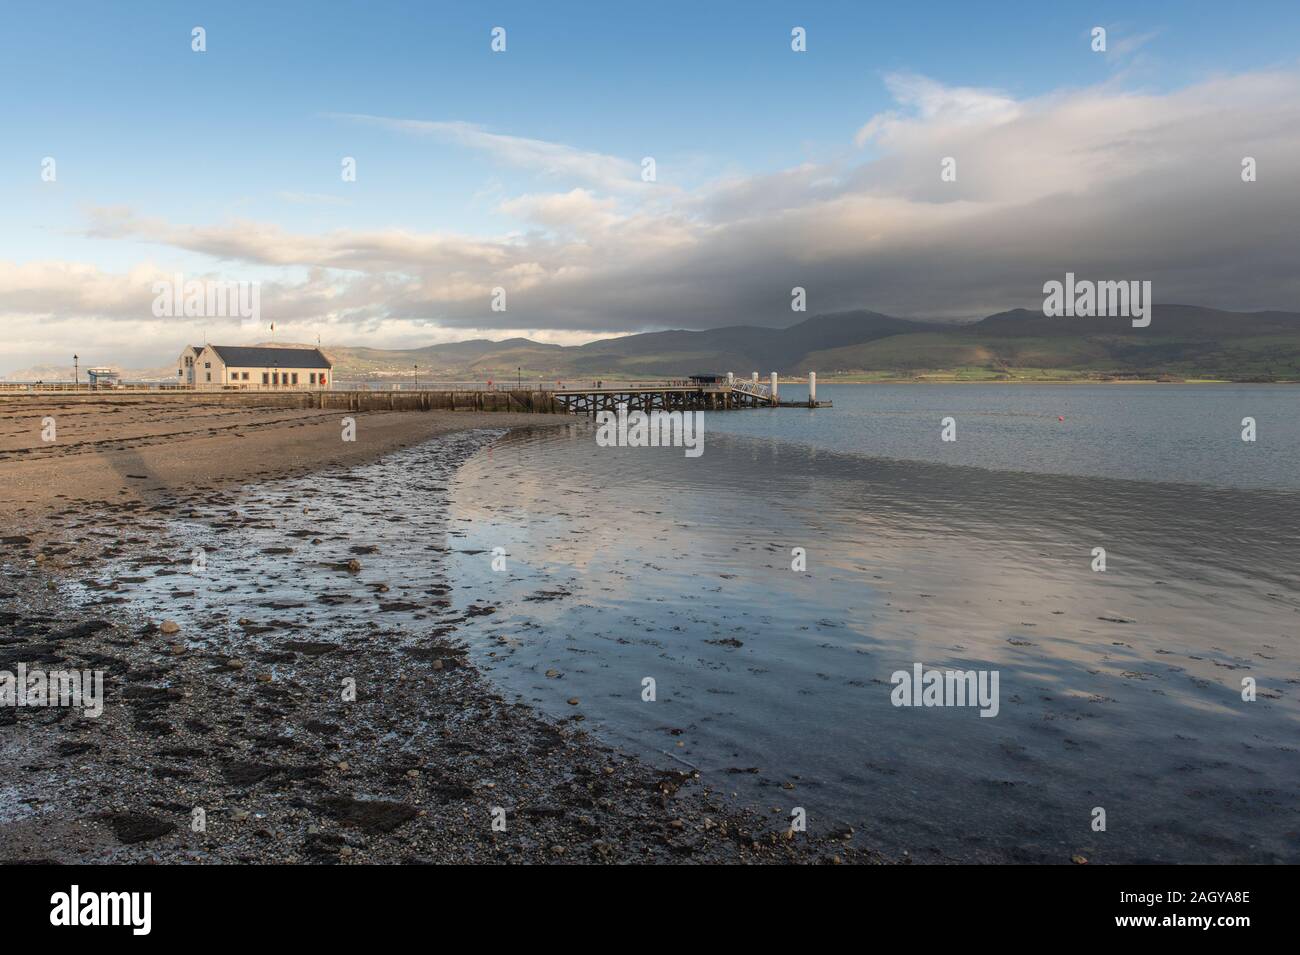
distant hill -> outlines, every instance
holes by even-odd
[[[902,319],[864,310],[816,316],[786,328],[740,325],[697,331],[676,330],[639,334],[568,347],[542,344],[519,338],[501,341],[477,340],[405,350],[327,347],[340,377],[410,376],[416,363],[422,376],[471,379],[512,377],[520,367],[525,378],[662,377],[718,372],[803,374],[810,370],[823,374],[887,378],[938,375],[973,378],[1224,378],[1238,380],[1300,380],[1300,314],[1285,312],[1238,313],[1181,305],[1155,305],[1150,327],[1137,330],[1125,319],[1045,318],[1041,313],[1022,309],[999,313],[965,326]]]
[[[451,380],[509,379],[518,374],[530,379],[677,377],[698,373],[767,373],[841,375],[876,379],[942,377],[984,380],[1103,378],[1202,378],[1300,381],[1300,313],[1271,311],[1243,313],[1180,305],[1155,305],[1150,327],[1135,330],[1126,319],[1046,318],[1040,312],[1020,309],[998,313],[971,324],[957,325],[902,319],[869,311],[854,311],[815,316],[785,328],[739,325],[697,331],[677,330],[639,334],[565,347],[518,338],[496,341],[480,339],[399,350],[325,345],[340,379],[413,378]],[[72,368],[39,367],[11,373],[9,380],[70,379]],[[175,370],[123,371],[126,378],[171,377]],[[282,347],[316,347],[278,343]]]
[[[867,342],[810,352],[794,363],[793,371],[845,372],[911,374],[964,370],[969,377],[1133,377],[1224,378],[1236,380],[1300,380],[1300,314],[1279,312],[1236,313],[1190,306],[1156,305],[1149,328],[1135,329],[1124,319],[1047,318],[1039,312],[1019,310],[1000,313],[970,325],[940,329],[930,327]]]

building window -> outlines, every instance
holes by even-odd
[[[263,372],[262,375],[262,382],[261,382],[264,386],[268,384],[268,373]]]
[[[183,376],[184,372],[183,369],[178,369],[178,376]]]
[[[246,371],[242,373],[242,378],[245,382],[249,380],[249,372]]]
[[[316,385],[316,373],[312,372],[313,373],[309,373],[309,385]]]
[[[204,365],[205,369],[210,369],[211,367],[211,363],[209,362],[205,362]]]
[[[299,382],[299,377],[298,373],[292,373],[292,384],[296,386]]]
[[[211,382],[212,378],[211,377],[211,373],[207,371],[206,376],[206,381]]]

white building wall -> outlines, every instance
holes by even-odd
[[[187,346],[183,351],[177,361],[177,375],[175,379],[176,384],[186,387],[195,387],[195,362],[197,354],[193,346]]]
[[[333,369],[281,367],[243,367],[227,366],[213,348],[205,347],[195,355],[192,365],[186,366],[187,353],[183,353],[178,363],[177,383],[202,390],[333,390]]]
[[[195,360],[195,387],[200,390],[208,390],[219,389],[226,383],[225,374],[226,368],[224,363],[211,347],[204,347]]]

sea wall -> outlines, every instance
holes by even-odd
[[[16,393],[0,394],[0,414],[20,411],[24,405],[57,399],[60,404],[97,405],[146,402],[153,404],[174,402],[185,407],[212,406],[303,408],[315,408],[354,411],[466,411],[565,414],[565,409],[550,390],[515,390],[326,391],[246,392],[170,392]]]

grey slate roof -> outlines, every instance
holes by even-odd
[[[210,345],[227,366],[250,368],[332,369],[332,365],[318,349],[265,347],[227,346]]]

